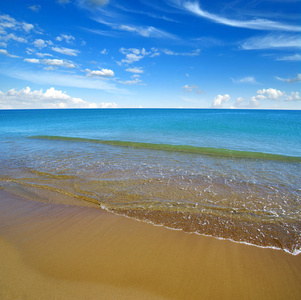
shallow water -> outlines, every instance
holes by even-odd
[[[261,246],[281,249],[296,255],[301,251],[301,190],[300,183],[301,137],[300,112],[284,111],[231,111],[209,110],[62,110],[56,111],[42,110],[38,111],[0,111],[1,145],[0,163],[1,167],[0,185],[12,193],[24,195],[38,201],[64,202],[71,198],[92,202],[109,211],[174,229],[178,229]]]

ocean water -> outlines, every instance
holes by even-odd
[[[95,203],[102,209],[139,220],[176,229],[259,246],[281,249],[292,254],[300,254],[301,247],[301,111],[259,110],[143,109],[94,109],[88,110],[74,109],[70,110],[0,110],[0,187],[12,193],[25,196],[37,201],[52,201],[66,202],[71,198]]]

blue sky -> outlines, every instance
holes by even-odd
[[[13,108],[77,108],[112,107],[129,108],[133,107],[184,108],[258,108],[301,109],[300,83],[301,79],[301,0],[235,0],[231,1],[187,0],[133,0],[129,1],[105,0],[11,0],[0,3],[0,109]]]

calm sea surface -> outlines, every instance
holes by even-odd
[[[254,110],[132,109],[92,109],[85,110],[0,110],[0,187],[12,193],[25,196],[38,201],[67,201],[70,197],[99,204],[100,208],[136,219],[168,227],[260,246],[277,248],[293,254],[301,252],[301,111]]]

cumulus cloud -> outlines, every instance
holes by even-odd
[[[267,99],[279,100],[286,95],[285,92],[283,92],[279,90],[271,88],[267,89],[265,89],[259,90],[257,92],[257,96],[254,97],[258,100]]]
[[[287,96],[285,100],[288,101],[301,101],[301,98],[299,92],[291,92],[290,95]]]
[[[230,96],[227,94],[223,95],[218,95],[213,101],[213,107],[217,108],[221,108],[222,107],[224,103],[226,103],[230,100]]]
[[[75,39],[76,38],[71,35],[61,34],[60,36],[56,37],[56,40],[59,41],[67,41],[65,42],[70,43],[75,40]]]
[[[30,87],[27,87],[18,91],[14,89],[12,89],[6,92],[0,92],[0,109],[12,109],[53,108],[109,108],[118,107],[117,103],[94,103],[88,102],[80,98],[75,98],[70,96],[65,92],[56,89],[52,87],[48,89],[43,93],[43,89],[31,91]]]
[[[6,42],[10,40],[11,40],[21,43],[27,43],[27,40],[24,38],[16,36],[14,33],[11,33],[4,36],[1,36],[1,40],[4,40]]]
[[[292,92],[289,94],[285,93],[287,92],[271,88],[266,89],[258,90],[257,89],[257,94],[256,96],[252,96],[249,101],[245,100],[241,97],[237,98],[237,99],[234,103],[232,108],[255,108],[260,106],[261,105],[261,101],[269,100],[274,101],[301,101],[301,98],[299,92]]]
[[[51,66],[61,67],[68,68],[75,68],[75,65],[73,63],[65,61],[66,60],[56,59],[43,59],[43,64]]]
[[[301,74],[298,74],[297,76],[298,77],[285,79],[278,77],[275,78],[281,81],[284,81],[288,83],[292,83],[301,81]]]
[[[123,54],[127,56],[125,58],[121,60],[121,63],[129,64],[140,61],[140,60],[144,58],[145,56],[150,55],[150,52],[147,52],[144,48],[140,49],[132,48],[127,49],[125,48],[121,48],[120,51]]]
[[[29,33],[34,27],[32,24],[27,23],[23,22],[22,24],[22,28],[23,28],[25,32]]]
[[[8,53],[7,50],[3,49],[0,49],[0,54],[4,55],[8,57],[14,58],[18,58],[20,56],[13,55]]]
[[[114,76],[114,72],[113,71],[109,69],[93,70],[86,69],[85,71],[87,72],[87,76],[90,77],[112,77]]]
[[[127,68],[126,71],[129,72],[137,74],[142,74],[144,72],[142,68],[140,67],[134,67],[132,68]]]
[[[75,65],[71,62],[59,59],[44,59],[42,60],[34,58],[25,58],[24,61],[30,63],[37,64],[42,63],[42,64],[50,66],[45,68],[47,70],[53,70],[57,67],[69,68],[70,69],[75,68]]]
[[[39,59],[31,58],[32,59],[27,58],[23,60],[26,62],[27,62],[35,64],[39,64],[40,62],[40,60]]]
[[[199,94],[203,92],[199,89],[199,87],[195,85],[184,85],[182,88],[186,93],[193,92],[193,91]]]
[[[33,11],[35,12],[39,12],[41,8],[41,5],[31,5],[33,6],[29,6],[28,8]]]
[[[71,49],[63,47],[52,47],[52,50],[59,53],[66,55],[73,56],[78,56],[76,55],[80,52],[79,50]]]
[[[27,33],[31,31],[34,27],[33,25],[25,22],[19,22],[17,21],[12,17],[11,16],[2,14],[1,16],[0,14],[0,33],[1,31],[3,35],[4,34],[6,33],[6,30],[23,30]]]
[[[33,43],[35,47],[40,48],[40,49],[46,47],[46,42],[44,40],[40,39],[36,39]]]

